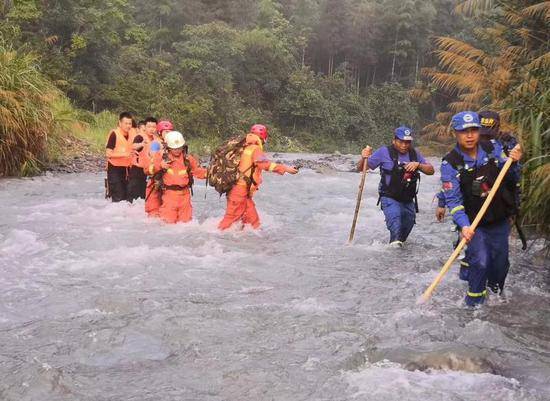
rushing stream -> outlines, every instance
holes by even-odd
[[[354,246],[347,245],[360,175],[328,170],[321,174],[304,168],[298,176],[266,176],[265,184],[256,199],[263,223],[261,231],[216,231],[226,203],[212,190],[198,183],[193,200],[195,221],[187,225],[168,226],[144,217],[143,204],[111,204],[103,199],[103,174],[79,174],[0,180],[0,401],[49,400],[112,401],[135,400],[259,401],[268,400],[438,400],[550,400],[550,290],[548,261],[533,256],[537,243],[528,254],[522,253],[518,240],[512,239],[512,266],[506,299],[491,298],[485,307],[470,311],[461,304],[466,286],[452,269],[428,305],[416,306],[417,299],[451,253],[451,223],[435,223],[432,199],[438,187],[438,175],[422,179],[419,201],[421,210],[411,237],[404,249],[389,248],[382,212],[376,207],[378,175],[369,173]]]

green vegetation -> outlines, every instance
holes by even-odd
[[[46,141],[55,124],[52,103],[62,95],[55,87],[39,70],[36,57],[30,54],[15,50],[1,40],[0,43],[0,175],[29,174],[38,172],[46,155]]]
[[[424,101],[431,101],[442,92],[451,97],[446,110],[438,114],[435,122],[425,128],[436,136],[448,136],[448,122],[453,113],[468,109],[472,110],[489,109],[499,111],[504,120],[504,128],[518,135],[526,152],[523,174],[523,213],[527,223],[546,235],[550,234],[550,123],[550,2],[506,0],[493,1],[469,0],[458,5],[456,11],[475,17],[478,22],[474,40],[464,41],[450,37],[439,37],[436,42],[438,46],[436,53],[439,62],[438,67],[423,70],[428,82],[413,92]],[[435,86],[440,92],[432,91]]]
[[[71,148],[70,135],[84,140],[101,152],[108,132],[120,111],[130,111],[141,117],[149,115],[171,119],[197,152],[206,153],[225,139],[260,121],[270,126],[270,150],[356,152],[366,143],[377,146],[387,142],[391,128],[405,123],[444,143],[449,115],[457,110],[491,108],[501,111],[508,129],[517,132],[528,151],[524,184],[526,219],[550,227],[548,207],[550,192],[547,184],[549,137],[549,2],[530,0],[170,0],[57,1],[17,0],[0,3],[0,174],[29,174],[38,171],[46,159],[60,158]]]
[[[130,111],[141,117],[148,115],[171,119],[193,144],[203,152],[260,120],[270,126],[272,134],[271,150],[356,151],[366,142],[376,146],[386,142],[390,131],[397,123],[421,127],[422,116],[408,95],[408,89],[417,80],[419,68],[433,62],[428,51],[431,47],[430,34],[462,30],[461,21],[451,16],[450,0],[259,0],[165,0],[154,2],[139,0],[118,0],[98,3],[87,0],[67,0],[46,3],[35,0],[18,0],[0,3],[0,35],[10,47],[32,58],[37,70],[61,96],[66,95],[78,110],[67,103],[59,104],[59,116],[64,120],[61,130],[91,140],[94,148],[103,146],[106,115],[93,117],[89,113]],[[63,140],[54,141],[60,124],[46,128],[50,136],[37,138],[38,142],[49,139],[50,157],[56,158],[63,149]],[[36,169],[20,169],[16,163],[4,173],[15,174]],[[34,161],[44,159],[43,153],[27,153]],[[72,126],[66,118],[75,118]]]

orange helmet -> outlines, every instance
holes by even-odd
[[[266,126],[260,124],[256,124],[251,127],[250,132],[251,133],[256,135],[261,138],[264,142],[267,141],[268,137],[268,131],[266,127]]]
[[[167,130],[172,131],[174,128],[173,124],[169,121],[165,120],[158,122],[157,126],[157,130],[160,134],[163,131]]]

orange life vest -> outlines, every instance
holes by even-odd
[[[112,152],[118,155],[124,154],[127,156],[121,157],[109,157],[108,162],[112,165],[118,167],[127,167],[131,166],[132,161],[131,152],[131,142],[129,142],[129,138],[131,135],[128,136],[128,138],[117,128],[109,133],[107,139],[107,143],[112,133],[115,133],[116,139],[115,147]]]
[[[144,159],[147,159],[146,155],[148,154],[148,145],[150,141],[149,136],[146,134],[142,135],[143,139],[143,146],[141,150],[132,153],[132,166],[141,167],[143,168],[145,166]],[[132,146],[137,135],[137,130],[134,134],[131,133],[129,137],[130,137],[130,143]]]

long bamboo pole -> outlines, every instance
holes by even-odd
[[[349,237],[349,244],[353,241],[356,225],[361,204],[363,191],[367,172],[368,168],[368,158],[365,158],[363,162],[362,176],[360,182],[355,211],[354,217]]]
[[[439,284],[464,247],[467,243],[465,238],[463,238],[432,283],[424,292],[417,302],[419,304],[427,302],[435,289]],[[475,230],[484,216],[492,201],[501,184],[513,161],[510,157],[508,159],[501,170],[493,186],[481,208],[470,227]]]

